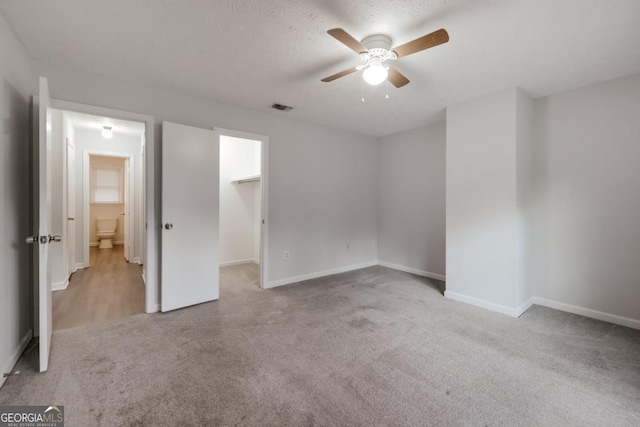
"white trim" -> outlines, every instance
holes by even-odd
[[[447,298],[479,307],[493,311],[513,317],[519,317],[520,313],[519,312],[519,308],[513,308],[483,300],[473,297],[457,293],[451,291],[445,290],[444,296]]]
[[[68,277],[65,281],[57,282],[53,282],[52,285],[52,291],[57,291],[64,290],[68,287],[69,283]]]
[[[534,304],[551,308],[571,313],[591,318],[611,323],[631,328],[640,330],[640,320],[630,318],[616,315],[578,306],[568,304],[543,298],[539,297],[533,297],[533,302]]]
[[[27,346],[31,340],[33,336],[33,332],[30,328],[20,341],[17,347],[10,357],[3,365],[1,374],[7,373],[11,372],[22,354]],[[0,380],[0,388],[4,383],[6,379],[3,374]]]
[[[269,165],[268,161],[269,155],[269,136],[218,127],[212,129],[218,134],[218,138],[223,135],[225,136],[253,140],[261,141],[261,168],[260,172],[261,188],[261,211],[262,221],[260,233],[260,259],[257,263],[260,267],[260,288],[265,289],[272,287],[268,281],[268,205],[269,175]]]
[[[249,264],[253,263],[258,264],[258,262],[254,259],[242,259],[244,260],[239,260],[220,262],[219,265],[221,267],[233,266],[236,265]]]
[[[141,265],[139,264],[141,264],[140,259],[139,257],[134,257],[136,258],[133,258],[131,262],[137,264]]]
[[[160,305],[158,304],[153,304],[147,307],[145,312],[148,314],[151,313],[155,313],[160,311]]]
[[[71,273],[74,273],[79,270],[82,269],[84,269],[84,264],[82,263],[76,263],[74,266],[73,272]]]
[[[345,266],[337,268],[301,275],[272,281],[267,283],[266,289],[282,286],[322,277],[338,274],[370,267],[379,265],[377,261],[371,261],[362,263]]]
[[[378,261],[378,265],[385,267],[425,277],[441,281],[446,282],[446,276],[441,274],[429,272],[427,271],[399,265],[382,261]]]

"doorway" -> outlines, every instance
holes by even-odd
[[[60,206],[52,205],[52,220],[62,225],[63,244],[58,248],[64,269],[55,268],[56,253],[52,250],[53,300],[53,329],[60,329],[85,325],[145,312],[145,285],[142,278],[143,250],[145,240],[143,203],[145,190],[144,163],[145,123],[88,114],[65,110],[53,109],[51,130],[52,142],[52,192],[62,194]]]
[[[266,207],[267,181],[266,167],[267,137],[263,136],[225,129],[216,129],[220,137],[220,166],[219,195],[220,214],[219,251],[220,267],[225,270],[221,276],[221,286],[224,286],[224,277],[240,276],[252,286],[263,288],[266,286],[266,231],[265,222],[267,211]]]

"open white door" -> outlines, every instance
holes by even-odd
[[[67,248],[68,258],[68,271],[70,275],[75,269],[76,260],[75,241],[75,227],[76,207],[75,200],[76,196],[75,161],[75,148],[67,139],[67,215],[67,241],[65,244]]]
[[[218,299],[219,294],[218,239],[219,217],[219,140],[217,132],[167,122],[163,122],[162,147],[162,202],[161,311],[167,311]]]
[[[34,176],[34,202],[35,206],[34,229],[38,231],[38,235],[26,237],[27,242],[36,245],[33,249],[34,265],[37,269],[36,273],[38,302],[38,317],[37,321],[39,338],[39,363],[41,372],[47,371],[52,332],[52,299],[51,272],[49,264],[48,249],[49,243],[53,241],[60,242],[60,236],[51,236],[49,233],[51,229],[51,191],[50,186],[51,178],[50,155],[51,148],[50,137],[51,128],[50,97],[46,78],[40,77],[39,84],[38,129],[37,137],[34,142]]]
[[[120,216],[124,233],[124,258],[128,263],[130,260],[132,234],[130,229],[131,223],[131,217],[130,212],[132,204],[130,198],[133,193],[130,189],[130,186],[133,181],[131,178],[131,162],[129,158],[125,159],[124,178],[124,204],[123,211]]]

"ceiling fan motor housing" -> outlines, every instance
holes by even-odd
[[[383,61],[389,59],[395,59],[396,57],[395,52],[391,51],[391,42],[392,42],[390,37],[382,34],[377,34],[366,37],[362,42],[362,45],[367,48],[369,52],[365,53],[367,58],[378,57]]]

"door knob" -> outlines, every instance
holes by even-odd
[[[54,242],[61,242],[62,239],[60,235],[52,235],[54,236],[49,235],[48,237],[48,241],[49,243],[53,241]]]
[[[29,236],[24,240],[29,244],[36,244],[41,243],[39,244],[44,244],[48,243],[48,241],[47,236]]]
[[[173,224],[171,223],[166,223],[164,226],[165,229],[167,230],[171,230],[173,228]]]

